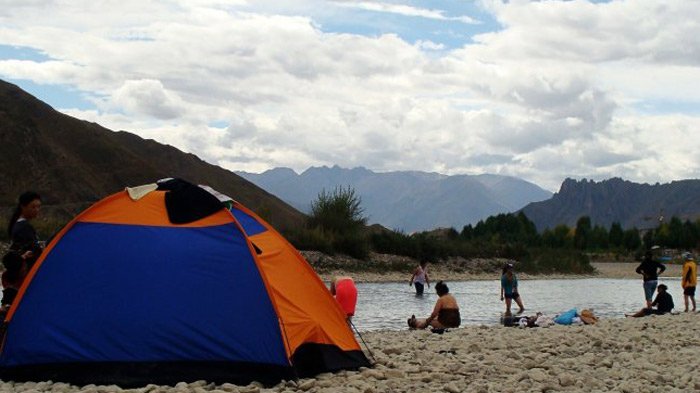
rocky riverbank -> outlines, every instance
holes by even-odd
[[[302,254],[315,270],[325,281],[329,281],[333,276],[342,275],[352,276],[356,282],[393,282],[408,281],[413,271],[418,264],[417,260],[403,256],[373,253],[368,260],[364,261],[341,255],[330,256],[316,251],[301,251]],[[441,280],[460,281],[480,279],[492,279],[499,276],[502,268],[507,263],[513,263],[517,265],[517,261],[502,258],[480,259],[467,259],[459,257],[451,257],[438,263],[429,265],[430,278],[434,281]]]
[[[137,389],[123,390],[116,386],[90,386],[81,387],[49,382],[14,383],[8,382],[0,383],[0,391],[71,393],[75,392],[94,393],[155,393],[209,392],[250,393],[285,393],[299,392],[322,393],[342,392],[357,393],[394,392],[501,392],[505,393],[526,392],[606,391],[629,392],[684,392],[700,390],[700,378],[696,371],[700,365],[700,315],[693,313],[630,319],[601,320],[597,325],[571,326],[555,326],[548,328],[507,328],[500,326],[471,326],[452,330],[440,335],[425,331],[391,331],[369,332],[362,334],[377,361],[374,368],[321,374],[313,378],[282,382],[274,387],[265,388],[255,383],[244,386],[228,384],[216,385],[201,381],[189,384],[181,383],[173,387],[151,385]]]
[[[357,282],[399,282],[408,281],[413,271],[418,264],[417,260],[403,256],[372,253],[367,261],[360,260],[342,255],[331,256],[315,251],[301,251],[302,254],[324,281],[330,281],[333,276],[346,275],[351,276]],[[500,277],[502,267],[507,263],[513,263],[518,271],[518,261],[503,258],[467,259],[456,256],[451,258],[429,265],[430,276],[432,281],[442,280],[451,281],[486,280],[494,280]],[[530,274],[518,272],[519,279],[567,279],[590,278],[640,279],[640,275],[634,272],[639,263],[631,259],[623,262],[611,262],[599,261],[590,263],[595,268],[595,272],[589,275],[571,274]],[[677,264],[666,264],[666,270],[660,277],[680,277],[682,266]]]

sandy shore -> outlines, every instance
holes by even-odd
[[[523,273],[518,273],[518,279],[567,279],[590,278],[616,278],[641,279],[640,275],[634,272],[639,263],[611,262],[594,262],[590,264],[596,269],[596,273],[591,275],[560,274],[550,275],[531,275]],[[338,270],[319,273],[323,281],[330,281],[333,276],[340,275],[349,275],[357,282],[407,282],[410,278],[410,273],[392,271],[383,273],[377,272],[350,272]],[[455,281],[484,280],[494,280],[499,278],[500,272],[484,272],[476,273],[455,271],[438,265],[430,266],[430,276],[433,282],[438,280]],[[661,277],[675,277],[680,278],[682,266],[669,264]]]
[[[90,386],[78,387],[49,382],[14,384],[9,382],[0,384],[1,391],[104,392],[167,392],[171,393],[202,392],[316,392],[320,393],[343,392],[359,393],[390,392],[546,392],[573,391],[602,392],[607,391],[630,392],[684,392],[700,390],[700,376],[696,373],[700,365],[700,314],[682,314],[630,319],[603,320],[596,325],[522,329],[497,326],[472,326],[452,330],[440,335],[424,331],[394,331],[370,332],[363,334],[377,361],[375,368],[323,374],[315,378],[284,382],[267,389],[255,383],[245,386],[207,384],[203,381],[169,387],[151,385],[141,389],[122,390],[115,386],[103,387]]]
[[[626,278],[641,279],[641,276],[634,271],[639,264],[638,262],[632,263],[604,262],[591,263],[591,265],[595,267],[598,272],[598,277],[605,278]],[[682,271],[682,265],[676,264],[665,264],[666,269],[660,277],[671,277],[680,278]]]

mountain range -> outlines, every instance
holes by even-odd
[[[566,179],[557,193],[553,194],[521,179],[495,175],[463,175],[451,176],[416,171],[377,173],[364,168],[344,169],[337,166],[310,168],[299,175],[289,168],[277,168],[258,174],[242,172],[238,174],[205,162],[194,155],[124,131],[112,131],[97,124],[77,119],[58,112],[13,84],[0,82],[0,209],[8,217],[19,194],[27,190],[39,191],[44,203],[44,219],[60,224],[94,202],[125,187],[149,183],[164,177],[179,177],[195,183],[207,184],[239,201],[265,218],[278,228],[292,230],[303,225],[306,216],[298,210],[307,211],[322,189],[331,191],[338,186],[352,186],[361,198],[369,222],[409,232],[445,227],[460,228],[494,214],[522,210],[540,230],[562,224],[573,226],[582,215],[590,216],[593,224],[607,226],[618,221],[626,228],[635,226],[641,229],[656,227],[661,217],[668,219],[673,216],[694,220],[700,218],[700,180],[684,180],[663,184],[641,184],[615,178],[600,182]]]
[[[583,216],[590,216],[592,224],[609,228],[613,222],[618,222],[625,228],[647,229],[657,227],[660,221],[667,220],[674,216],[684,220],[695,220],[700,218],[700,180],[684,180],[663,184],[640,184],[617,178],[597,182],[585,179],[581,180],[566,179],[562,184],[559,191],[553,195],[550,199],[529,204],[522,209],[526,216],[532,220],[540,231],[546,228],[553,228],[559,224],[565,224],[571,227],[575,226],[578,219]]]
[[[235,172],[304,212],[309,212],[311,204],[322,190],[332,191],[337,187],[351,187],[361,199],[361,206],[370,223],[378,223],[389,228],[410,232],[434,229],[440,227],[453,227],[459,230],[465,225],[475,223],[491,215],[516,211],[531,202],[549,199],[552,194],[536,185],[514,177],[495,175],[456,175],[452,176],[418,171],[374,172],[362,167],[347,169],[338,166],[328,167],[311,167],[300,174],[289,168],[275,168],[259,174],[243,172]]]
[[[263,216],[274,225],[282,229],[299,227],[306,220],[304,215],[281,200],[232,172],[205,162],[194,155],[124,131],[114,132],[97,124],[76,119],[59,112],[12,84],[0,80],[0,193],[0,206],[8,217],[20,193],[29,190],[40,192],[44,206],[44,220],[54,220],[60,224],[97,200],[130,186],[140,185],[168,177],[177,177],[199,184],[206,184],[230,196]]]

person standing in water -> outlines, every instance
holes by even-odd
[[[683,289],[685,309],[685,313],[689,311],[689,297],[692,303],[692,311],[695,312],[696,310],[695,294],[697,282],[697,267],[692,254],[686,253],[684,257],[684,263],[682,271],[681,285]]]
[[[521,298],[518,291],[518,283],[517,278],[513,271],[513,264],[508,263],[503,269],[501,280],[501,302],[505,299],[506,309],[506,315],[511,315],[511,308],[512,300],[515,300],[519,307],[518,314],[522,313],[525,309]]]
[[[646,308],[652,308],[652,299],[658,283],[658,275],[665,271],[665,266],[654,259],[653,254],[651,250],[647,250],[641,264],[637,267],[635,271],[643,276],[643,286],[645,294]]]
[[[422,260],[419,265],[414,271],[412,276],[409,282],[409,286],[415,285],[416,296],[422,296],[424,292],[424,286],[429,286],[429,278],[427,270],[427,260]]]

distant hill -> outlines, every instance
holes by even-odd
[[[345,169],[337,166],[330,167],[311,167],[299,175],[290,168],[276,168],[259,174],[238,172],[241,176],[283,199],[301,211],[308,212],[311,204],[322,190],[332,191],[337,186],[351,186],[362,199],[362,206],[371,223],[378,223],[386,227],[409,232],[434,229],[440,227],[453,227],[459,230],[466,224],[473,224],[494,214],[516,211],[531,202],[549,199],[551,193],[531,183],[512,177],[493,175],[460,175],[452,176],[414,171],[377,173],[364,168]]]
[[[660,215],[667,220],[674,216],[681,218],[694,220],[700,218],[700,180],[686,180],[654,185],[633,183],[616,177],[602,182],[566,179],[558,192],[553,195],[551,199],[539,202],[534,202],[521,209],[535,224],[540,231],[546,228],[552,228],[559,224],[564,224],[573,227],[581,216],[589,216],[593,224],[608,227],[614,222],[620,222],[624,228],[636,227],[640,229],[657,227]]]
[[[19,193],[27,190],[35,190],[41,194],[46,207],[45,212],[49,219],[64,221],[92,203],[127,186],[144,184],[166,177],[179,177],[194,183],[206,184],[230,196],[262,215],[274,225],[283,228],[297,227],[303,222],[304,215],[279,199],[232,172],[207,163],[192,154],[185,153],[171,146],[144,139],[124,131],[114,132],[97,124],[79,120],[58,112],[14,85],[0,80],[0,185],[0,206],[8,217]]]

